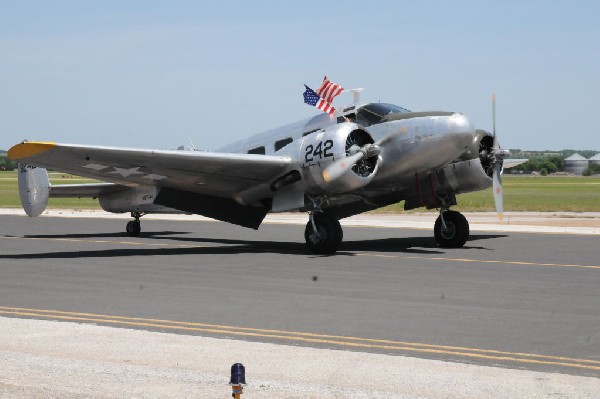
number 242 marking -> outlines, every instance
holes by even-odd
[[[334,144],[332,140],[327,140],[324,142],[319,142],[315,147],[311,144],[306,147],[305,152],[306,150],[305,157],[305,162],[308,163],[314,161],[314,158],[318,158],[321,159],[325,157],[333,157],[333,153],[331,150]]]

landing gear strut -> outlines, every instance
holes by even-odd
[[[440,215],[437,219],[434,226],[434,234],[436,241],[441,248],[459,248],[464,246],[469,237],[469,224],[465,217],[460,213],[455,211],[451,211],[447,209],[440,209]]]
[[[131,212],[131,216],[136,220],[129,221],[126,226],[126,231],[128,235],[132,237],[136,237],[140,235],[141,230],[141,226],[140,219],[144,214],[140,212]]]
[[[307,246],[313,253],[323,255],[329,255],[335,253],[340,247],[343,237],[343,232],[339,221],[331,216],[319,211],[313,211],[310,215],[310,219],[305,228],[305,238]]]

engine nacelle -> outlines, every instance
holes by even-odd
[[[18,175],[19,193],[22,206],[27,215],[31,217],[39,216],[46,208],[48,201],[50,190],[50,186],[48,174],[46,168],[37,167],[18,163]]]
[[[182,213],[176,210],[159,205],[153,204],[159,189],[153,186],[143,186],[141,187],[135,187],[109,194],[105,194],[98,197],[100,205],[105,211],[113,213],[139,212],[146,213]]]
[[[331,181],[325,181],[322,174],[324,169],[328,167],[334,161],[355,153],[366,144],[373,144],[374,140],[369,133],[360,126],[354,123],[341,123],[327,130],[315,132],[305,137],[300,148],[302,152],[300,156],[303,161],[304,175],[307,179],[308,189],[318,190],[335,193],[344,192],[360,189],[370,183],[376,174],[379,163],[378,156],[362,159],[350,168],[340,177]]]

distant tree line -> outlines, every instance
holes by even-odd
[[[5,154],[0,154],[0,170],[7,170],[11,171],[15,169],[16,167],[16,163],[15,163],[9,159],[7,155],[4,153]]]
[[[583,176],[590,176],[598,174],[600,174],[600,164],[590,164],[587,169],[585,169],[582,173]]]
[[[528,158],[529,161],[510,169],[511,173],[529,173],[536,172],[542,175],[546,175],[551,173],[562,172],[565,166],[565,159],[576,153],[577,153],[588,159],[600,151],[588,150],[583,150],[579,151],[570,149],[558,151],[525,151],[518,149],[510,149],[513,158]],[[591,164],[583,173],[584,176],[589,176],[595,174],[600,173],[600,166],[595,164]]]

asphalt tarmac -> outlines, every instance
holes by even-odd
[[[600,250],[597,236],[473,231],[469,242],[463,249],[442,249],[435,246],[431,230],[344,227],[344,244],[336,256],[316,256],[307,252],[303,239],[303,225],[268,224],[255,231],[215,222],[187,222],[164,220],[142,220],[143,235],[132,239],[123,233],[125,221],[100,219],[42,218],[2,215],[0,219],[0,316],[8,316],[85,322],[113,326],[337,349],[380,353],[600,377]]]

